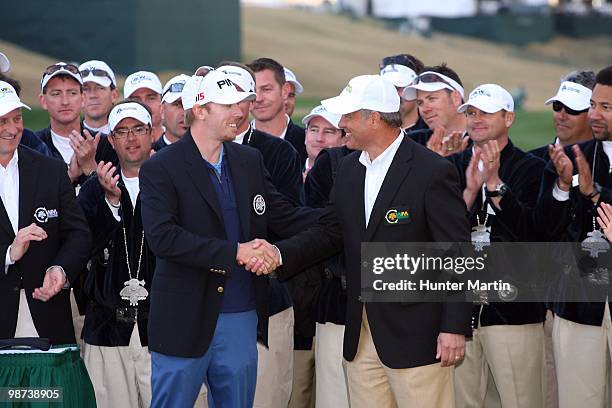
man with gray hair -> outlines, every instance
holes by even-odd
[[[449,162],[415,142],[401,131],[400,98],[394,86],[379,75],[362,75],[352,79],[339,96],[321,102],[329,112],[343,115],[338,126],[346,130],[347,148],[358,150],[344,158],[337,172],[336,181],[324,214],[319,219],[318,224],[289,239],[277,243],[283,268],[275,271],[280,279],[287,279],[305,268],[344,250],[347,267],[347,304],[344,355],[351,407],[413,407],[454,407],[453,365],[462,359],[465,351],[465,336],[470,334],[470,304],[415,303],[408,306],[395,303],[369,302],[364,304],[360,297],[361,285],[360,251],[362,242],[383,242],[394,241],[417,242],[433,241],[448,242],[465,242],[469,240],[469,229],[458,185],[457,172]],[[408,223],[391,224],[385,216],[389,209],[409,204],[413,215]]]
[[[563,146],[568,146],[586,141],[592,139],[592,132],[588,120],[588,112],[592,90],[595,85],[595,73],[590,70],[577,70],[569,73],[562,78],[557,94],[546,101],[546,105],[552,104],[553,112],[552,118],[556,136],[554,144],[559,144]],[[529,152],[547,161],[549,160],[548,149],[548,145],[544,146],[533,150]]]

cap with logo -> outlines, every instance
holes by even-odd
[[[340,115],[351,113],[363,109],[386,113],[398,112],[400,105],[400,99],[394,85],[379,75],[362,75],[353,78],[338,96],[321,101],[321,103],[329,112]]]
[[[293,71],[285,67],[284,68],[285,78],[286,82],[290,82],[294,85],[296,94],[301,94],[303,91],[303,87],[299,81],[298,81],[296,76]]]
[[[255,92],[255,83],[254,79],[250,73],[246,70],[240,67],[231,65],[225,65],[217,68],[216,70],[220,71],[227,75],[236,86],[240,87],[243,91],[250,92]]]
[[[20,99],[15,90],[10,84],[4,81],[0,81],[0,117],[18,108],[22,107],[31,110],[30,107],[21,102]]]
[[[468,101],[460,106],[457,110],[460,114],[467,110],[468,106],[472,106],[487,113],[495,113],[501,110],[512,112],[514,111],[514,103],[512,95],[504,88],[496,84],[485,84],[477,86],[469,95]]]
[[[1,73],[5,73],[9,71],[10,67],[10,62],[9,60],[4,53],[0,52],[0,71]]]
[[[545,102],[546,105],[550,104],[557,101],[571,109],[578,111],[582,111],[587,109],[590,107],[590,103],[592,92],[590,89],[580,84],[568,81],[561,82],[561,84],[556,95]]]
[[[156,74],[148,71],[138,71],[131,74],[125,79],[123,94],[124,92],[124,98],[128,98],[136,91],[142,88],[150,89],[155,92],[161,95],[163,90],[161,82]]]
[[[108,64],[103,61],[97,60],[91,60],[80,64],[79,69],[82,77],[83,83],[88,82],[93,82],[104,87],[116,86],[117,85],[114,73]]]
[[[174,77],[167,81],[163,88],[162,93],[162,103],[173,103],[181,97],[184,88],[187,81],[190,77],[184,74],[181,74]]]
[[[410,68],[404,65],[396,64],[391,64],[383,67],[380,71],[380,75],[391,82],[397,87],[403,88],[413,83],[416,78],[417,78],[417,74]]]
[[[83,82],[81,75],[77,66],[73,64],[62,62],[56,63],[47,67],[43,74],[41,81],[41,92],[43,92],[48,82],[54,77],[60,75],[68,76],[74,79],[82,86]]]
[[[319,105],[313,108],[311,112],[302,119],[302,123],[307,126],[311,119],[318,116],[324,119],[337,129],[340,129],[338,125],[341,118],[341,114],[336,114],[329,112],[323,105]]]
[[[245,100],[251,100],[255,99],[255,92],[238,91],[231,80],[229,75],[217,70],[215,70],[208,73],[205,77],[197,76],[192,76],[187,83],[183,92],[182,97],[183,106],[186,110],[192,108],[195,104],[200,105],[204,105],[210,102],[225,105],[230,105],[241,102]]]
[[[432,71],[425,71],[418,75],[412,84],[406,87],[403,93],[402,97],[407,100],[412,100],[416,99],[416,91],[419,90],[427,92],[433,92],[445,89],[452,91],[457,91],[464,99],[464,88],[455,80],[443,74]]]
[[[151,117],[148,111],[140,103],[134,102],[126,102],[114,106],[109,114],[108,122],[110,130],[114,131],[115,127],[124,119],[129,118],[133,118],[144,124],[151,125]]]

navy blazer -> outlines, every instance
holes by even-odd
[[[42,155],[24,146],[18,146],[19,185],[19,205],[18,226],[19,230],[35,222],[47,232],[47,238],[39,242],[31,242],[28,250],[22,258],[9,268],[6,274],[0,270],[0,338],[12,338],[15,332],[19,303],[19,289],[24,288],[34,324],[40,337],[49,338],[52,345],[75,343],[74,331],[68,290],[63,290],[48,301],[44,302],[32,298],[33,291],[42,285],[47,268],[54,265],[62,266],[70,283],[74,283],[84,269],[90,254],[91,238],[88,226],[81,209],[77,203],[73,188],[67,176],[65,164],[54,159]],[[3,203],[0,200],[0,256],[5,256],[8,247],[13,242],[15,235]]]
[[[361,280],[361,242],[470,242],[469,227],[461,194],[456,170],[448,161],[418,144],[406,135],[401,143],[387,173],[372,210],[369,224],[366,229],[363,193],[365,180],[365,168],[359,161],[360,152],[352,152],[341,161],[329,202],[317,225],[290,239],[277,243],[283,257],[283,267],[279,274],[282,279],[287,278],[309,266],[343,250],[346,258],[347,306],[344,345],[344,358],[351,362],[357,353],[364,303],[360,302]],[[437,338],[440,332],[471,335],[470,320],[472,305],[468,303],[372,303],[365,303],[374,343],[382,363],[391,368],[409,368],[436,363]],[[412,223],[387,226],[383,220],[388,209],[407,206],[412,216]]]
[[[237,243],[227,241],[220,206],[205,163],[189,130],[182,139],[163,149],[146,162],[139,171],[141,207],[146,239],[157,260],[151,292],[151,302],[149,318],[149,348],[153,351],[169,355],[194,358],[204,355],[210,345],[221,306],[224,288],[228,273],[236,263]],[[271,182],[260,152],[250,147],[226,141],[224,149],[231,171],[240,218],[242,242],[268,237],[268,230],[281,238],[290,236],[308,227],[318,219],[320,210],[295,207],[278,192]],[[268,296],[268,276],[254,276],[259,329],[267,342]],[[262,199],[266,202],[263,211],[255,209],[255,201]]]

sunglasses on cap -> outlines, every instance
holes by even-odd
[[[446,80],[438,75],[430,72],[430,73],[421,74],[414,80],[414,84],[423,83],[438,83],[440,82],[448,85],[453,89],[455,89],[455,86],[454,86]]]
[[[80,73],[78,67],[72,64],[67,64],[61,63],[59,64],[54,64],[47,67],[43,73],[43,77],[46,75],[51,75],[59,71],[67,71],[75,75],[80,75]]]
[[[569,108],[562,103],[558,101],[554,101],[552,105],[553,109],[553,111],[558,112],[559,112],[564,109],[567,114],[572,116],[576,116],[586,112],[588,112],[589,109],[580,110],[580,111]]]
[[[172,83],[169,87],[164,93],[163,91],[162,97],[168,93],[178,93],[182,92],[185,85],[185,81],[177,81],[179,82]]]
[[[80,71],[81,76],[84,78],[90,75],[91,75],[98,77],[105,77],[112,80],[112,79],[109,74],[105,70],[94,68],[87,68]]]
[[[410,59],[405,55],[401,54],[399,55],[391,56],[383,58],[382,62],[378,65],[381,70],[386,66],[391,65],[403,65],[408,67],[414,70],[415,68],[414,64],[411,59]]]

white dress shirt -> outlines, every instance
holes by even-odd
[[[87,121],[83,121],[84,126],[88,129],[93,132],[92,136],[95,137],[98,132],[108,135],[110,134],[110,127],[108,123],[101,127],[96,127],[90,126],[85,122]]]
[[[366,169],[364,188],[364,197],[365,219],[366,227],[368,226],[371,213],[375,202],[383,182],[395,155],[404,137],[404,133],[400,131],[398,137],[377,157],[372,162],[368,153],[364,150],[359,157],[359,161]]]
[[[239,144],[243,144],[244,139],[248,131],[249,132],[251,129],[251,127],[248,127],[245,131],[239,134],[238,134],[234,140],[234,142]]]
[[[18,222],[19,190],[19,180],[18,157],[18,153],[16,149],[6,168],[0,164],[0,196],[9,218],[12,227],[15,234],[17,234],[18,228]],[[7,271],[9,266],[15,263],[10,258],[10,245],[5,255],[5,274]]]

